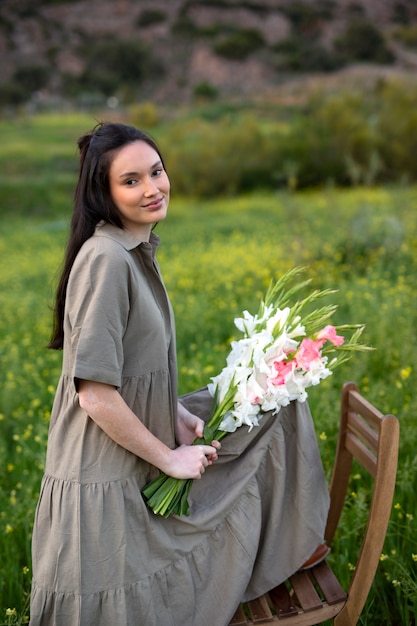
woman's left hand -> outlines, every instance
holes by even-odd
[[[178,412],[176,426],[176,438],[178,445],[191,445],[196,438],[202,438],[205,424],[203,420],[190,412],[179,402],[178,405]],[[208,443],[218,450],[220,449],[221,445],[218,441]],[[209,463],[217,459],[217,453],[208,458]]]

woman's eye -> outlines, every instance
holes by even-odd
[[[163,169],[162,168],[158,168],[153,171],[153,176],[158,176],[162,173]]]
[[[125,183],[127,186],[131,186],[137,183],[137,180],[135,179],[129,179],[125,181]]]

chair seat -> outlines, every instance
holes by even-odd
[[[278,622],[290,625],[294,621],[300,625],[316,624],[332,618],[339,613],[346,601],[347,595],[327,563],[323,561],[309,570],[297,572],[285,582],[256,599],[240,605],[231,621],[229,626],[239,626]],[[314,610],[314,619],[309,613]]]

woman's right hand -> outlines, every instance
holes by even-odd
[[[170,451],[167,466],[163,471],[170,476],[181,479],[200,479],[205,470],[213,461],[217,459],[217,451],[215,447],[206,445],[182,445]]]

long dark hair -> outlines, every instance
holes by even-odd
[[[60,350],[63,346],[64,334],[63,328],[65,303],[68,280],[75,259],[81,247],[93,234],[98,223],[103,220],[118,227],[123,228],[120,214],[110,195],[109,176],[109,168],[116,153],[127,144],[140,140],[149,144],[157,153],[163,162],[159,149],[153,139],[143,132],[131,126],[119,123],[104,122],[97,125],[94,129],[80,137],[77,143],[80,154],[79,174],[74,196],[74,209],[72,218],[62,274],[57,288],[54,312],[54,326],[51,340],[47,347]]]

